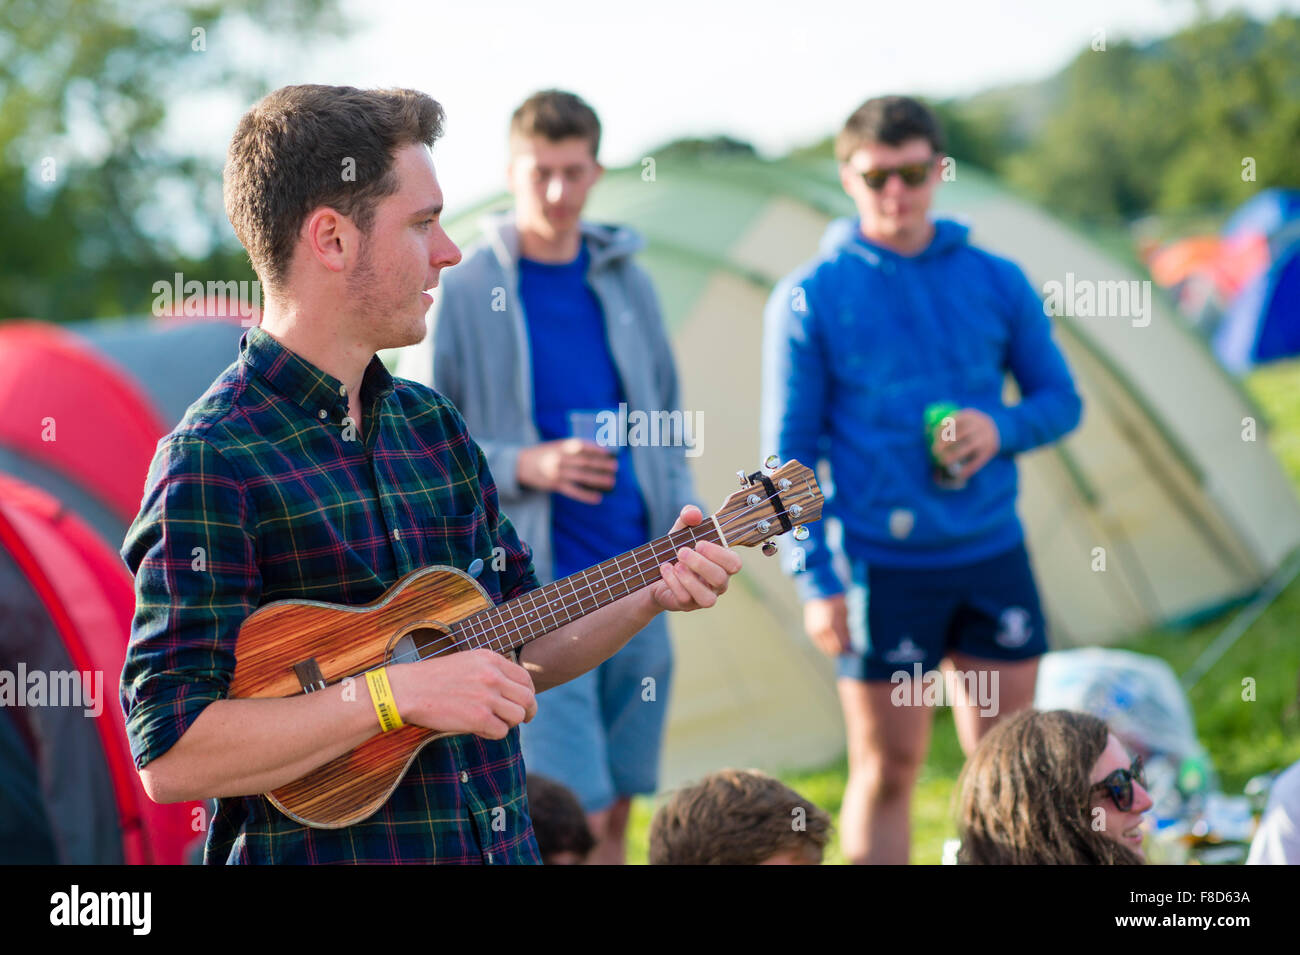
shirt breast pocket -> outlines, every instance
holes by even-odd
[[[470,574],[491,596],[494,602],[500,601],[499,576],[503,555],[494,554],[485,513],[481,507],[476,506],[472,511],[462,514],[430,514],[423,521],[423,561],[425,565],[445,565]]]

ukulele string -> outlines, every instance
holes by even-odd
[[[417,654],[419,660],[432,659],[445,653],[458,652],[468,643],[469,639],[475,636],[483,636],[487,634],[466,633],[463,638],[456,640],[440,649],[426,656]],[[653,569],[665,562],[659,558],[677,552],[675,547],[670,551],[661,556],[657,551],[653,551],[648,558],[640,559],[630,568],[637,570],[639,574],[644,575],[646,571],[642,568]],[[752,504],[748,504],[747,508],[718,523],[720,528],[727,527],[747,516],[747,512],[779,496],[778,492],[774,493]],[[586,589],[586,594],[579,596],[579,587],[575,585],[573,593],[568,597],[577,597],[579,603],[588,598],[599,600],[596,594],[596,589],[599,585],[584,580],[582,587]],[[509,630],[502,631],[493,635],[489,642],[494,643],[501,639],[510,637],[525,630],[530,624],[526,620],[519,625]],[[610,586],[602,574],[602,580],[605,584],[605,591],[610,593]],[[647,581],[640,586],[650,586],[654,581]],[[506,647],[492,647],[499,652]],[[699,525],[693,525],[699,527],[706,526],[703,522]],[[455,633],[454,629],[449,633]],[[515,622],[518,618],[511,620]],[[504,605],[497,605],[498,608]],[[512,611],[512,618],[515,618]],[[628,593],[633,592],[629,589]],[[509,646],[508,642],[505,646]]]

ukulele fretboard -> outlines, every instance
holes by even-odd
[[[508,652],[661,579],[660,566],[665,563],[677,563],[677,550],[706,540],[722,544],[714,521],[707,519],[698,526],[684,528],[567,577],[461,620],[455,627],[457,641],[466,649],[485,648],[500,652]]]

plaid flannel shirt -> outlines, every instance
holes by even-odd
[[[344,385],[288,350],[260,328],[251,328],[241,340],[239,357],[189,410],[183,422],[158,445],[139,512],[120,551],[135,578],[136,608],[120,689],[130,744],[139,769],[168,750],[211,702],[224,698],[233,673],[235,640],[243,620],[259,605],[277,599],[302,598],[354,605],[373,601],[402,576],[425,565],[444,564],[464,569],[478,557],[484,562],[478,581],[497,603],[537,587],[528,549],[499,508],[496,489],[483,456],[453,404],[429,388],[390,375],[376,356],[366,370],[362,387],[363,422],[351,424]],[[440,739],[424,747],[386,804],[368,820],[340,829],[310,829],[284,816],[262,795],[219,799],[204,851],[207,863],[500,863],[541,861],[527,810],[524,771],[516,728],[501,742],[468,735]],[[491,558],[496,547],[504,549],[504,568]]]

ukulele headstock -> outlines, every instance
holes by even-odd
[[[776,547],[769,540],[792,530],[796,540],[805,539],[808,533],[802,525],[819,520],[822,513],[823,497],[813,471],[794,459],[776,467],[776,458],[768,457],[763,470],[747,475],[740,471],[741,489],[732,493],[714,515],[722,529],[729,546],[756,546],[763,543],[765,553],[773,553]]]

